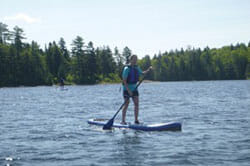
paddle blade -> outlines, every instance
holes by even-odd
[[[111,119],[103,126],[103,130],[110,130],[113,125],[114,119],[113,118]]]

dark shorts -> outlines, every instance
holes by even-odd
[[[124,90],[123,93],[123,97],[125,98],[129,98],[129,94],[127,90]],[[139,96],[139,94],[138,90],[136,90],[132,92],[133,94],[133,96],[131,97]]]

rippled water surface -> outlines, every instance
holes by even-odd
[[[120,90],[120,85],[69,86],[66,91],[56,87],[34,87],[0,88],[0,165],[37,165],[41,166],[60,165],[99,165],[113,166],[126,165],[130,166],[137,165],[242,165],[250,165],[250,81],[207,81],[205,82],[178,82],[156,83],[144,83],[139,87],[140,97],[140,114],[139,119],[145,123],[154,123],[175,121],[182,122],[183,128],[182,132],[147,132],[117,129],[112,131],[104,131],[100,128],[88,125],[86,121],[91,118],[111,118],[123,102]],[[127,114],[127,121],[134,122],[132,103]],[[120,112],[115,122],[120,122],[121,114]]]

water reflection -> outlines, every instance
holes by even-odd
[[[142,163],[143,159],[143,154],[142,156],[143,151],[143,147],[141,135],[142,133],[137,131],[133,132],[125,130],[121,132],[120,140],[118,140],[116,145],[117,145],[118,152],[116,154],[115,158],[119,159],[119,162],[124,164],[125,165],[130,165],[128,166],[135,165],[139,165]]]

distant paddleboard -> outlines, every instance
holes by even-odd
[[[69,90],[67,89],[69,88],[60,88],[60,90],[65,91]]]

